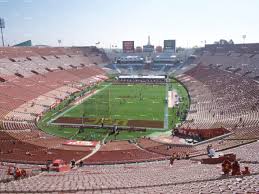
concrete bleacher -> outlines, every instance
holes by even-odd
[[[248,176],[224,177],[221,174],[221,165],[209,165],[201,164],[198,162],[187,160],[176,160],[171,168],[168,161],[164,161],[133,164],[115,165],[95,166],[93,165],[84,167],[67,172],[62,173],[46,172],[40,174],[29,178],[16,181],[12,181],[8,183],[0,183],[0,192],[14,192],[25,193],[36,192],[40,193],[47,192],[61,192],[66,193],[70,192],[77,193],[240,193],[244,193],[249,192],[254,193],[258,192],[258,176],[259,168],[257,164],[241,165],[241,169],[248,165],[252,174]]]
[[[3,99],[1,102],[1,110],[9,109],[11,110],[15,107],[18,108],[15,112],[30,112],[27,106],[27,111],[22,110],[24,105],[29,101],[33,101],[37,98],[49,98],[41,104],[33,103],[39,106],[43,105],[50,106],[55,103],[55,99],[62,100],[72,93],[77,92],[78,88],[73,87],[84,84],[84,80],[93,78],[104,75],[106,73],[94,64],[95,62],[81,54],[80,52],[80,48],[39,48],[37,47],[33,48],[1,48],[0,51],[1,55],[0,64],[0,68],[2,69],[0,77],[6,80],[0,84],[1,88],[1,96]],[[92,48],[81,48],[86,52],[88,51],[94,54],[99,51]],[[38,114],[43,111],[40,107],[34,107],[35,110],[30,111],[33,113]],[[11,105],[15,106],[13,107],[9,107],[9,100]],[[92,83],[88,80],[87,84]],[[3,116],[6,112],[4,110]],[[18,52],[19,50],[19,54],[15,54]]]
[[[239,158],[242,162],[246,163],[247,162],[253,162],[258,163],[259,161],[259,157],[258,153],[259,147],[259,143],[257,140],[256,142],[249,144],[248,144],[231,149],[231,152],[236,153],[238,159]],[[226,153],[230,151],[228,150],[227,150]]]
[[[253,43],[251,44],[228,45],[207,45],[201,52],[200,57],[196,60],[197,64],[202,63],[205,65],[209,65],[217,67],[223,70],[229,71],[236,74],[258,81],[259,69],[258,67],[259,59],[258,55],[259,51],[259,43]]]
[[[184,75],[178,76],[178,79],[184,83],[188,89],[192,102],[190,109],[190,112],[187,117],[187,120],[182,127],[191,128],[213,128],[222,127],[228,128],[232,131],[241,128],[251,128],[259,126],[258,115],[259,117],[258,97],[259,95],[258,84],[248,79],[244,79],[239,76],[217,69],[215,69],[205,66],[200,65],[191,70]]]
[[[246,58],[257,61],[256,54],[235,53],[226,53],[222,52],[206,53],[196,60],[200,63],[177,77],[187,88],[191,98],[191,104],[187,119],[179,128],[206,129],[213,129],[222,126],[230,131],[230,135],[200,143],[196,145],[186,145],[164,144],[148,138],[140,138],[136,142],[122,141],[112,141],[102,145],[98,151],[84,160],[85,166],[65,173],[45,172],[25,179],[3,183],[1,180],[12,178],[5,175],[7,168],[0,165],[0,193],[12,192],[17,193],[45,193],[49,192],[60,193],[188,193],[259,193],[259,181],[258,148],[259,129],[258,84],[252,80],[257,73],[256,66],[247,65],[240,65],[238,61]],[[0,95],[0,161],[24,163],[44,164],[47,160],[61,158],[68,162],[73,158],[80,161],[92,152],[92,148],[74,148],[63,145],[64,139],[52,136],[38,130],[35,121],[36,117],[47,110],[54,104],[64,99],[73,93],[79,91],[85,87],[95,84],[107,78],[104,71],[96,65],[105,61],[105,55],[94,48],[27,48],[23,50],[19,48],[0,49],[0,63],[1,73],[0,77],[7,80],[0,83],[0,87],[6,89]],[[216,152],[235,153],[243,168],[248,165],[252,174],[248,176],[224,177],[221,172],[221,165],[210,165],[197,163],[198,157],[205,157],[207,145],[212,145]],[[168,159],[172,154],[177,154],[179,158],[170,168]],[[136,68],[130,71],[143,73],[153,71]],[[225,70],[229,64],[236,69]],[[253,71],[245,76],[241,76],[248,71]],[[238,67],[242,67],[240,71],[234,72]],[[18,77],[15,73],[21,74],[24,78]],[[30,70],[37,71],[39,75],[35,74]],[[185,159],[187,154],[192,160]],[[242,64],[251,64],[243,60]],[[161,70],[169,71],[169,67]],[[135,164],[128,163],[142,162]],[[11,62],[10,58],[16,62]]]
[[[178,156],[182,158],[186,157],[186,155],[189,155],[195,151],[195,149],[191,146],[179,144],[180,145],[173,144],[175,145],[169,144],[163,144],[159,142],[146,138],[142,138],[138,140],[138,145],[142,148],[148,151],[166,156],[178,155]]]
[[[3,130],[0,134],[0,146],[1,144],[0,153],[0,161],[4,161],[26,163],[45,164],[47,160],[53,160],[59,158],[61,158],[67,162],[69,162],[72,158],[79,159],[89,154],[90,150],[85,149],[85,151],[66,150],[59,148],[64,141],[64,139],[59,138],[46,135],[41,132],[37,132],[25,131],[19,130],[21,131],[3,132]]]
[[[128,141],[116,141],[114,142],[110,142],[106,144],[102,145],[101,149],[89,158],[84,161],[84,163],[89,164],[112,164],[121,163],[140,162],[158,160],[165,159],[165,156],[152,152],[147,151],[149,150],[140,149],[137,145],[133,143],[129,143]]]
[[[62,145],[66,139],[51,136],[39,131],[36,122],[36,118],[72,94],[106,79],[106,73],[95,64],[101,63],[105,63],[103,56],[98,54],[100,51],[91,47],[87,48],[41,48],[37,47],[23,48],[0,48],[0,65],[1,71],[0,76],[2,80],[0,84],[1,89],[0,100],[0,137],[0,151],[0,161],[9,161],[29,163],[44,163],[49,159],[63,158],[67,162],[73,158],[79,159],[90,153],[90,150],[78,151]],[[91,58],[87,57],[88,54],[95,57]]]

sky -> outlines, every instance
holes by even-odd
[[[100,42],[100,47],[109,48],[112,44],[122,48],[122,40],[135,40],[135,46],[141,46],[147,43],[148,36],[150,35],[152,44],[156,45],[163,45],[163,39],[176,39],[176,46],[186,47],[201,46],[205,43],[212,43],[217,40],[222,39],[228,40],[233,39],[235,43],[243,43],[242,35],[246,35],[245,42],[259,42],[259,0],[0,0],[0,17],[5,19],[6,27],[4,30],[4,35],[6,43],[12,45],[27,40],[31,39],[34,45],[41,44],[53,46],[58,46],[58,40],[62,40],[61,46],[80,46],[95,45],[96,42]]]

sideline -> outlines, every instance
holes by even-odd
[[[164,110],[164,129],[168,129],[168,91],[169,87],[167,82],[166,84],[166,88],[165,95],[166,93],[165,97]]]
[[[104,86],[104,87],[100,89],[95,91],[95,93],[94,93],[91,95],[90,95],[86,98],[79,104],[76,104],[71,107],[67,109],[63,112],[60,113],[56,116],[47,122],[47,124],[50,124],[51,123],[58,118],[62,116],[66,113],[73,109],[84,102],[86,100],[90,97],[94,96],[95,95],[108,87],[113,83],[110,83]]]

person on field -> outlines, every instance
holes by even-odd
[[[101,121],[101,128],[105,127],[104,126],[104,118],[102,118]]]
[[[118,128],[117,125],[114,125],[113,128],[113,133],[116,133]]]

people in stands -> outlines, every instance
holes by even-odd
[[[12,170],[12,174],[15,179],[16,176],[16,166],[14,165]]]
[[[238,162],[236,159],[232,165],[232,176],[241,175],[239,162]]]
[[[215,156],[216,154],[216,152],[213,148],[211,144],[208,150],[207,149],[208,153],[208,156],[211,158]]]
[[[211,158],[215,156],[216,154],[216,150],[215,152],[214,148],[211,148],[209,154],[210,159]]]
[[[209,144],[207,147],[207,155],[209,155],[209,152],[211,146],[213,146]]]
[[[12,166],[8,166],[7,176],[8,175],[12,175],[13,173],[13,167]]]
[[[170,158],[170,167],[172,167],[175,159],[176,158],[174,153]]]
[[[173,128],[171,134],[174,138],[175,135],[175,132]],[[172,122],[173,124],[173,121]]]
[[[177,128],[174,129],[174,134],[175,136],[179,135],[179,132]]]
[[[248,167],[244,167],[246,168],[242,171],[242,175],[250,175],[250,172]]]
[[[13,175],[15,180],[19,179],[21,176],[21,171],[18,167],[14,167],[14,174]]]
[[[46,171],[48,171],[49,173],[50,169],[50,163],[48,161],[46,164]]]
[[[33,155],[28,151],[27,150],[26,155],[31,156]]]
[[[21,175],[22,177],[26,177],[27,173],[25,169],[21,169]]]
[[[79,167],[83,167],[83,162],[84,161],[80,160],[79,165]]]
[[[186,160],[190,159],[190,156],[188,152],[186,152],[185,155],[185,159],[188,159]]]
[[[176,154],[176,159],[179,160],[181,159],[181,157],[179,153]]]
[[[224,174],[225,175],[229,175],[229,174],[231,170],[231,163],[229,159],[227,158],[223,161],[222,166],[222,170]]]
[[[71,168],[74,168],[76,163],[75,159],[72,159],[71,162]]]

